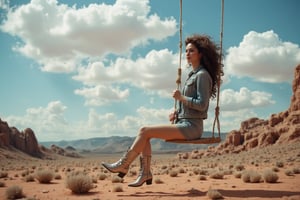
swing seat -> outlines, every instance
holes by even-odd
[[[221,142],[221,138],[219,137],[213,137],[207,138],[208,137],[204,138],[200,138],[192,140],[177,139],[173,140],[165,140],[165,142],[177,143],[188,144],[210,144],[219,143]]]

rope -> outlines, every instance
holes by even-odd
[[[179,43],[179,65],[177,71],[177,78],[176,82],[177,86],[177,89],[180,90],[181,86],[181,76],[182,72],[181,68],[182,54],[182,0],[180,0],[180,26],[179,31],[180,33],[179,40],[180,38]],[[175,98],[174,107],[175,112],[177,109],[177,101]],[[174,120],[173,123],[174,125]]]
[[[217,88],[218,86],[217,95],[217,104],[215,110],[215,118],[213,124],[212,138],[213,137],[214,137],[215,126],[217,125],[218,131],[218,135],[220,138],[220,129],[219,112],[220,111],[219,104],[220,89],[221,81],[221,72],[218,73]],[[222,65],[222,58],[223,40],[223,33],[224,15],[224,0],[221,0],[221,19],[220,36],[220,60],[219,62],[221,66],[220,67],[221,69]]]

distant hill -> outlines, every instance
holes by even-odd
[[[118,153],[126,151],[131,145],[136,137],[118,136],[114,136],[110,137],[100,137],[87,139],[73,140],[54,141],[44,142],[39,143],[47,147],[51,147],[51,145],[55,145],[64,148],[71,146],[77,149],[77,151],[83,151],[81,152],[87,151],[97,153]],[[177,152],[187,150],[200,149],[204,149],[208,146],[214,146],[212,145],[186,144],[182,144],[168,143],[163,140],[157,139],[151,139],[152,149],[153,152]],[[206,137],[211,137],[211,132],[205,132],[203,136]],[[222,133],[221,136],[222,142],[226,137],[226,133]]]

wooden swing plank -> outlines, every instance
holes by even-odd
[[[221,142],[221,138],[219,137],[214,137],[210,138],[202,138],[191,140],[178,139],[174,140],[165,140],[165,142],[177,143],[190,144],[208,144],[219,143]]]

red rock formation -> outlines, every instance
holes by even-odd
[[[0,119],[0,147],[3,148],[10,149],[15,148],[32,156],[39,157],[43,155],[39,148],[38,143],[38,142],[33,131],[29,128],[25,129],[24,131],[20,132],[17,128],[13,127],[10,128],[7,123],[8,122],[5,122]]]
[[[276,114],[272,114],[268,120],[266,120],[255,118],[251,118],[247,120],[242,122],[239,130],[234,130],[228,133],[226,139],[216,147],[212,147],[208,150],[205,151],[204,156],[207,156],[225,153],[237,153],[254,148],[261,148],[269,145],[273,145],[285,143],[296,142],[300,142],[300,64],[295,68],[294,79],[292,85],[292,91],[293,93],[291,97],[290,107],[285,111]],[[193,155],[193,157],[197,157],[197,155]]]

